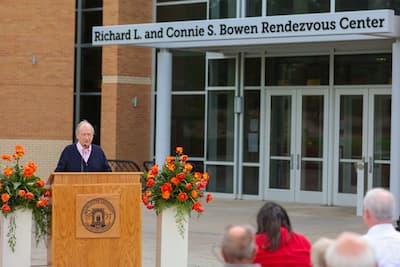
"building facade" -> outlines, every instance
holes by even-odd
[[[155,2],[155,21],[150,24],[107,25],[93,29],[93,44],[104,47],[133,45],[154,48],[156,63],[154,86],[154,153],[156,160],[161,161],[176,145],[183,146],[196,166],[209,172],[213,178],[207,188],[220,197],[265,199],[334,205],[357,206],[357,200],[367,188],[378,187],[390,188],[398,197],[399,183],[395,177],[400,175],[393,163],[393,157],[398,157],[393,147],[398,142],[391,136],[399,134],[392,119],[397,119],[392,91],[397,88],[399,20],[396,14],[400,4],[395,1],[310,1],[229,0],[225,1],[173,1],[163,0]],[[356,163],[363,163],[362,177],[355,167]]]
[[[248,0],[110,1],[89,1],[79,0],[71,4],[60,1],[37,4],[25,3],[29,8],[20,9],[10,2],[10,8],[1,9],[0,23],[4,25],[0,47],[0,56],[4,63],[1,68],[0,92],[5,100],[1,106],[4,126],[0,134],[0,149],[6,153],[17,143],[27,146],[28,157],[37,161],[42,176],[47,177],[54,168],[62,148],[74,140],[73,128],[80,119],[89,119],[96,127],[96,143],[102,145],[109,159],[128,159],[139,163],[148,160],[162,161],[164,155],[172,153],[176,145],[183,146],[197,169],[208,171],[212,178],[208,187],[217,197],[265,199],[334,205],[357,205],[357,192],[376,186],[388,187],[398,195],[400,170],[395,163],[399,160],[396,122],[398,118],[396,94],[399,86],[398,31],[398,1],[370,1],[316,0],[294,1]],[[132,30],[124,35],[110,37],[108,30],[117,25]],[[354,163],[364,162],[364,179],[358,178]],[[98,37],[92,30],[92,26],[99,26]]]

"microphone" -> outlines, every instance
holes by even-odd
[[[84,167],[83,162],[84,160],[82,156],[81,159],[81,172],[84,172]]]

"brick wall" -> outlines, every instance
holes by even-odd
[[[108,47],[103,47],[103,67],[102,72],[103,76],[102,93],[102,115],[101,144],[108,158],[133,160],[142,166],[142,162],[150,158],[151,118],[151,93],[152,61],[152,49],[130,46],[112,46]],[[153,10],[152,1],[137,0],[133,3],[132,1],[123,1],[105,0],[103,11],[103,25],[151,23]],[[137,100],[137,106],[133,107],[131,101],[135,96]]]
[[[38,2],[25,0],[19,1],[6,0],[1,2],[0,13],[0,23],[1,27],[0,38],[0,97],[1,101],[0,114],[2,113],[0,139],[11,139],[70,140],[73,114],[73,99],[74,43],[75,5],[74,1],[66,1],[58,0],[52,1],[46,0]],[[34,56],[36,62],[31,61]]]

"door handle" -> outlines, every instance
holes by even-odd
[[[300,168],[300,156],[301,155],[297,154],[297,170],[301,169]]]
[[[369,168],[368,172],[371,173],[372,173],[373,167],[373,158],[371,157],[369,157],[368,170]]]
[[[290,168],[292,171],[293,167],[294,155],[292,154],[291,153],[290,160]]]

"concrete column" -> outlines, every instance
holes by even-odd
[[[172,54],[166,49],[162,49],[158,52],[157,59],[158,59],[157,66],[157,90],[156,113],[156,136],[155,145],[156,163],[161,167],[164,163],[166,156],[169,156],[170,152],[170,148],[171,116],[171,107],[172,69]]]
[[[393,193],[395,200],[396,205],[395,216],[396,219],[400,214],[400,157],[400,90],[400,40],[398,39],[393,43],[392,50],[392,95],[391,102],[392,100],[391,125],[391,148],[390,183],[390,191]]]

